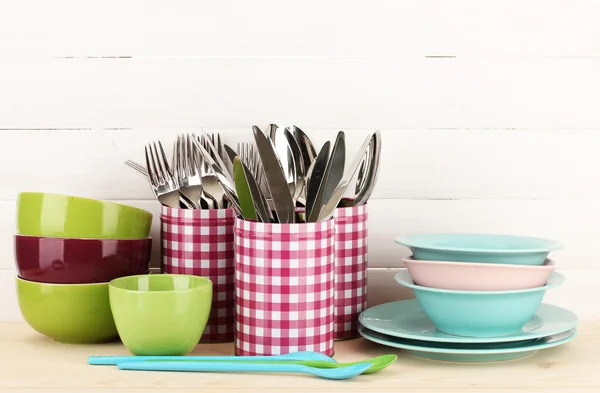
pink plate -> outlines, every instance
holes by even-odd
[[[442,289],[457,290],[485,291],[514,290],[539,287],[545,285],[548,279],[555,268],[553,260],[547,259],[542,266],[524,265],[481,263],[415,260],[411,258],[401,259],[406,266],[415,284],[426,287]]]

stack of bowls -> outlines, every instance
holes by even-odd
[[[445,348],[447,354],[461,349],[460,345],[477,343],[479,349],[485,349],[486,343],[527,341],[533,335],[523,334],[539,328],[544,324],[543,318],[534,318],[540,309],[546,292],[562,284],[565,280],[564,276],[555,271],[555,263],[548,257],[550,252],[561,249],[562,245],[556,241],[532,237],[496,234],[417,234],[397,237],[396,242],[411,249],[413,257],[402,259],[406,267],[396,274],[395,279],[400,285],[411,288],[421,309],[414,309],[414,300],[401,301],[403,307],[380,306],[380,310],[370,311],[361,316],[363,327],[371,329],[372,317],[383,310],[393,310],[424,314],[437,331],[436,335],[423,334],[423,338],[434,342],[436,337],[441,338],[440,343],[458,343],[458,347]],[[378,330],[388,334],[392,331],[406,331],[407,325],[413,323],[415,319],[404,315],[397,319],[392,330]],[[556,310],[558,315],[566,315],[565,332],[571,330],[576,319],[568,310]],[[418,339],[428,328],[419,329],[414,324],[413,335],[407,338]],[[426,326],[427,322],[420,320],[421,326]],[[397,337],[406,338],[401,332]],[[426,345],[431,352],[431,343]],[[376,331],[379,325],[374,324]],[[445,350],[437,348],[438,352]]]
[[[116,340],[118,336],[110,306],[108,285],[111,280],[121,277],[149,273],[152,239],[149,235],[153,214],[142,209],[111,202],[59,194],[32,192],[22,192],[17,197],[17,233],[14,237],[15,261],[17,272],[16,284],[19,307],[25,320],[32,328],[58,342],[71,343],[98,343]]]
[[[420,234],[399,237],[395,241],[410,248],[413,254],[412,258],[403,260],[408,270],[399,273],[396,277],[397,282],[412,289],[423,310],[441,332],[454,335],[477,337],[492,337],[512,334],[518,331],[532,318],[542,302],[546,291],[563,283],[564,277],[555,271],[554,263],[548,259],[549,252],[563,247],[560,243],[550,240],[523,236],[480,234]]]

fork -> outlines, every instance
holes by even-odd
[[[134,161],[127,159],[123,163],[132,169],[140,176],[146,180],[148,181],[149,180],[148,176],[148,172],[146,168]]]
[[[203,201],[203,192],[202,181],[198,169],[195,150],[190,139],[190,134],[178,135],[176,139],[173,151],[172,163],[174,175],[180,185],[179,190],[181,194],[189,199],[195,209],[202,208],[203,203],[206,207],[206,201]]]
[[[167,162],[167,158],[161,143],[158,140],[158,148],[156,142],[145,145],[145,156],[148,173],[148,177],[153,191],[162,204],[172,208],[179,208],[180,195],[179,186]]]
[[[208,162],[203,159],[202,171],[201,175],[204,188],[207,192],[216,201],[217,205],[215,208],[225,208],[225,202],[224,200],[225,194],[221,186],[213,172]],[[197,137],[198,142],[209,152],[211,151],[206,140],[205,141],[206,136],[202,135]]]

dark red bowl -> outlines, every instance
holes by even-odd
[[[19,277],[27,280],[46,283],[65,284],[94,283],[108,282],[116,278],[129,275],[146,274],[149,270],[152,242],[152,238],[138,239],[107,239],[61,238],[15,235],[15,260]]]

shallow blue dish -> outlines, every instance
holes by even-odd
[[[405,339],[390,336],[370,330],[359,324],[358,330],[360,335],[368,340],[385,346],[404,349],[412,355],[432,360],[456,362],[493,362],[517,359],[532,354],[537,351],[562,345],[567,343],[575,338],[578,330],[574,328],[565,332],[533,340],[503,343],[479,344],[439,343]]]
[[[529,265],[543,265],[549,253],[564,248],[562,244],[553,240],[523,236],[495,234],[470,234],[449,233],[445,234],[415,234],[396,237],[395,242],[410,248],[414,259],[425,260],[462,262],[497,263]]]
[[[439,289],[419,286],[414,284],[407,269],[403,269],[395,275],[395,279],[399,284],[412,289],[425,314],[435,325],[438,330],[447,334],[468,337],[496,337],[514,334],[522,329],[535,314],[543,300],[546,291],[562,284],[565,280],[564,276],[557,272],[553,272],[545,286],[520,290],[498,291],[464,291]]]

